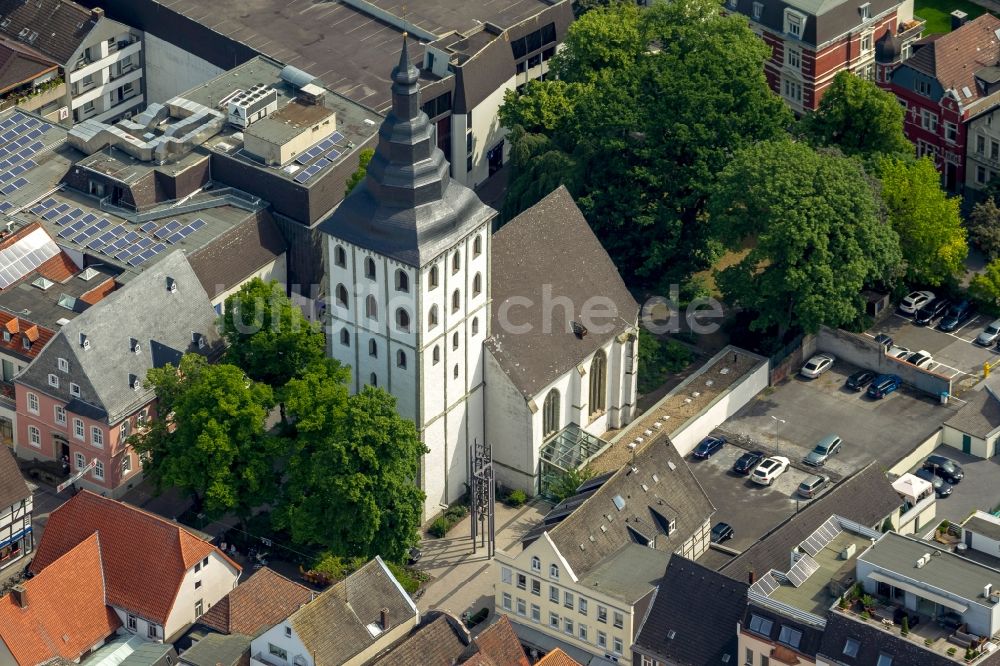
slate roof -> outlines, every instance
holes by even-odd
[[[221,348],[221,339],[216,328],[216,314],[201,284],[182,251],[175,251],[64,325],[38,357],[18,378],[18,382],[67,403],[68,412],[73,399],[69,391],[70,381],[79,384],[80,395],[76,402],[91,406],[90,418],[106,419],[113,424],[155,398],[152,389],[141,385],[149,369],[170,363],[177,366],[183,353],[192,352],[209,355]],[[68,374],[58,370],[57,358],[66,358],[71,366]],[[48,374],[54,374],[61,379],[59,388],[48,384]],[[201,351],[195,341],[195,334],[206,337],[206,347]],[[140,353],[133,352],[132,339],[139,341]],[[83,335],[91,346],[86,350],[80,342]],[[168,279],[176,285],[175,293],[168,288]],[[137,391],[131,384],[135,378],[141,383]]]
[[[653,440],[636,455],[633,462],[618,471],[568,516],[548,531],[548,535],[580,580],[602,567],[607,560],[642,539],[654,541],[655,550],[669,555],[709,520],[715,509],[699,483],[665,433]],[[675,529],[667,536],[667,523],[675,520]],[[616,497],[624,501],[624,507],[619,510],[615,502]],[[664,570],[666,563],[665,557],[655,575]]]
[[[42,573],[64,554],[95,533],[101,536],[101,554],[108,604],[161,624],[165,624],[186,571],[213,552],[220,554],[237,572],[241,568],[210,543],[194,535],[180,525],[122,502],[102,497],[84,489],[50,514],[47,525],[30,567],[34,574]],[[148,574],[152,571],[158,572],[155,577]]]
[[[0,446],[0,512],[21,501],[32,496],[32,493],[21,473],[12,451],[6,446]]]
[[[492,238],[492,336],[484,343],[516,388],[527,398],[531,398],[615,337],[636,326],[639,306],[627,289],[615,266],[564,186],[560,187],[503,226]],[[581,319],[584,308],[599,301],[607,301],[614,306],[613,316],[596,315],[582,338],[573,333],[572,321]],[[529,298],[533,304],[524,308],[518,305],[507,326],[501,320],[500,311],[509,300]],[[543,307],[543,302],[568,297],[573,313],[562,307]],[[531,332],[508,332],[509,323],[531,324]],[[542,298],[548,288],[549,298]]]
[[[0,642],[5,644],[19,666],[34,666],[54,657],[75,661],[92,647],[114,633],[121,625],[117,615],[106,604],[99,535],[94,533],[65,552],[47,568],[23,583],[27,598],[27,607],[22,609],[10,593],[0,599]]]
[[[0,39],[0,93],[4,92],[30,82],[47,73],[56,69],[58,65],[36,54],[14,42]]]
[[[914,46],[911,56],[902,63],[901,67],[909,67],[937,79],[944,90],[954,90],[962,104],[966,106],[984,96],[984,91],[977,86],[974,74],[983,68],[997,65],[1000,58],[1000,39],[995,31],[1000,29],[1000,19],[988,12],[955,30],[938,36],[933,40],[922,41],[922,45]],[[966,87],[971,94],[964,94]]]
[[[526,666],[530,664],[512,624],[506,614],[502,614],[496,622],[484,630],[475,638],[473,648],[477,652],[464,662],[466,666]]]
[[[199,623],[224,634],[242,634],[253,637],[279,623],[313,598],[314,594],[310,589],[283,576],[264,566],[221,599],[199,618]]]
[[[390,628],[406,623],[414,624],[418,615],[418,609],[393,576],[379,556],[370,561],[341,581],[333,585],[290,616],[287,621],[303,644],[313,655],[317,664],[341,664],[378,641],[367,629],[368,625],[380,623],[380,609],[387,609]]]
[[[252,640],[249,636],[237,633],[226,635],[211,633],[195,643],[180,655],[180,661],[193,666],[233,666],[242,662],[249,663],[249,650]]]
[[[989,389],[984,388],[973,393],[965,405],[952,415],[944,424],[961,432],[983,440],[1000,427],[1000,401],[993,395]]]
[[[70,66],[69,60],[96,24],[91,11],[70,0],[33,0],[29,3],[22,0],[0,0],[0,14],[5,22],[9,20],[0,30],[11,39],[19,39],[65,66]],[[29,42],[26,37],[19,37],[24,29],[37,34],[36,38]]]
[[[470,640],[469,634],[457,619],[445,613],[431,611],[418,626],[411,631],[406,637],[396,643],[387,653],[371,662],[371,666],[411,666],[415,664],[435,664],[448,665],[457,663]]]
[[[736,628],[747,606],[747,583],[736,581],[681,556],[674,556],[670,560],[653,602],[639,630],[633,649],[662,661],[679,666],[702,666],[706,664],[723,664],[723,655],[730,654],[730,663],[736,663],[737,639]]]
[[[274,261],[287,251],[287,246],[270,213],[266,211],[260,211],[227,231],[210,243],[189,256],[189,262],[209,297],[213,299],[237,285],[248,276]]]
[[[751,570],[760,577],[772,569],[783,571],[787,569],[791,551],[827,520],[831,515],[836,514],[865,526],[879,527],[886,516],[901,505],[902,501],[892,488],[877,462],[873,461],[852,476],[842,481],[826,493],[770,531],[736,557],[730,560],[720,567],[719,571],[734,579],[746,581]]]
[[[818,651],[823,635],[823,629],[817,626],[795,620],[784,614],[751,603],[744,613],[742,620],[742,630],[750,636],[763,636],[776,646],[775,650],[781,650],[786,654],[795,652],[784,646],[777,643],[783,626],[797,630],[802,633],[797,652],[814,657]],[[752,615],[756,615],[771,621],[770,631],[766,635],[749,630]],[[787,660],[781,660],[785,663],[797,663]]]
[[[757,1],[762,4],[760,17],[754,21],[760,24],[774,34],[784,37],[790,41],[794,41],[794,36],[784,34],[784,21],[785,9],[793,9],[808,16],[802,36],[801,43],[815,47],[822,45],[848,32],[859,29],[866,23],[861,18],[859,6],[864,3],[845,0],[737,0],[736,11],[748,17],[753,17],[753,6]],[[898,0],[871,0],[870,11],[873,19],[889,10],[897,7],[902,3]],[[724,8],[728,11],[732,7],[727,0]]]

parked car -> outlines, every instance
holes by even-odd
[[[802,462],[811,466],[823,466],[831,456],[840,452],[842,445],[842,440],[838,435],[831,434],[820,440],[811,452],[804,457]]]
[[[846,381],[846,387],[851,390],[859,392],[868,386],[873,380],[877,376],[876,372],[869,370],[859,370],[851,375]]]
[[[832,366],[836,359],[833,355],[823,353],[812,356],[801,368],[800,373],[803,377],[812,379],[817,377],[826,371]]]
[[[931,483],[935,493],[936,497],[941,498],[947,497],[951,495],[953,491],[953,486],[940,477],[929,470],[923,468],[914,473],[917,477],[922,479]]]
[[[995,343],[1000,337],[1000,318],[987,325],[983,331],[979,334],[975,340],[976,344],[987,347]]]
[[[893,392],[899,388],[901,384],[901,380],[897,375],[889,374],[883,374],[875,378],[868,388],[867,395],[874,399],[880,399]]]
[[[911,354],[903,360],[919,368],[927,369],[934,363],[932,355],[924,349]]]
[[[967,300],[962,300],[951,305],[946,313],[942,318],[938,325],[938,329],[944,332],[951,332],[960,327],[972,316],[973,312],[971,303]]]
[[[701,459],[706,459],[712,456],[723,447],[727,440],[724,436],[708,436],[703,439],[695,449],[692,454],[694,458]]]
[[[884,333],[880,333],[874,337],[874,341],[882,347],[884,352],[887,352],[889,348],[891,348],[893,344],[893,339],[888,335]]]
[[[951,484],[956,484],[964,478],[964,472],[959,464],[955,461],[944,456],[935,454],[928,457],[923,464],[923,468],[931,471]]]
[[[935,294],[930,291],[913,291],[901,300],[899,310],[906,314],[913,314],[929,301],[935,298]]]
[[[790,463],[788,457],[778,456],[773,456],[766,459],[760,463],[751,475],[751,479],[758,484],[770,486],[788,467]]]
[[[743,454],[733,465],[732,470],[736,473],[742,475],[749,475],[753,470],[767,455],[761,451],[752,451]]]
[[[803,480],[798,487],[797,492],[800,496],[811,499],[815,497],[825,486],[828,480],[826,476],[812,475]]]
[[[914,323],[921,325],[929,325],[934,321],[943,316],[952,303],[947,298],[935,298],[930,301],[920,308],[914,315]]]
[[[902,346],[894,345],[885,354],[893,358],[899,359],[901,360],[910,355],[911,351],[907,348]]]
[[[723,522],[719,522],[711,529],[711,543],[722,543],[734,537],[734,529],[727,523]]]

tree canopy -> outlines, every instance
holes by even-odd
[[[930,158],[915,160],[886,157],[878,161],[877,170],[881,185],[881,195],[887,209],[889,222],[898,234],[904,263],[905,277],[909,282],[934,286],[942,284],[963,272],[968,250],[966,235],[959,212],[959,198],[948,196],[942,189],[940,176]]]
[[[1000,309],[1000,260],[993,260],[988,264],[983,272],[973,277],[969,286],[969,293],[987,309],[996,314]]]
[[[991,197],[975,205],[969,217],[968,224],[969,239],[984,252],[990,261],[1000,258],[1000,209],[992,197]]]
[[[345,197],[350,194],[353,189],[366,178],[367,168],[375,152],[372,148],[367,148],[359,151],[359,164],[356,170],[351,174],[346,182]]]
[[[782,334],[793,326],[812,333],[821,325],[840,326],[856,320],[861,310],[860,292],[867,285],[890,284],[901,258],[897,233],[880,219],[875,193],[859,162],[834,154],[820,154],[805,145],[785,140],[758,144],[740,151],[723,171],[708,206],[715,233],[732,249],[749,243],[752,249],[740,262],[718,273],[715,281],[728,300],[756,313],[750,327],[755,331],[775,329]]]

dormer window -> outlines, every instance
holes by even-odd
[[[50,373],[48,375],[48,384],[55,388],[59,388],[59,379],[57,375]]]
[[[790,9],[786,9],[784,19],[784,32],[800,39],[803,37],[806,20],[806,16],[800,13]]]
[[[171,293],[177,293],[177,285],[176,280],[171,277],[166,277],[166,284],[167,290]]]
[[[139,378],[137,375],[130,373],[128,376],[129,381],[129,385],[134,391],[138,391],[141,387],[141,383]]]
[[[60,357],[57,361],[57,366],[60,372],[69,373],[69,363],[67,359]]]
[[[870,3],[865,3],[859,6],[859,10],[860,16],[862,21],[866,21],[871,19],[871,7]]]
[[[139,354],[141,352],[141,348],[140,344],[138,340],[134,338],[130,338],[130,343],[129,347],[131,352],[135,354]]]
[[[22,345],[25,350],[30,350],[32,342],[27,337],[23,337],[22,340]]]
[[[81,333],[79,337],[80,337],[80,344],[82,348],[86,349],[90,349],[90,342],[88,338],[85,334]]]
[[[5,330],[3,332],[3,339],[6,343],[11,341],[11,334],[9,331]]]

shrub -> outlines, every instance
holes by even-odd
[[[463,504],[457,504],[449,507],[446,511],[444,515],[455,523],[458,522],[468,515],[469,511],[468,507]]]
[[[948,648],[947,652],[950,656],[954,656],[957,652],[957,648],[955,647],[952,647]]]
[[[905,637],[909,632],[909,625],[908,616],[904,614],[902,618],[901,625],[901,632]]]
[[[445,536],[453,524],[446,517],[442,516],[434,520],[428,530],[429,534],[437,538],[441,538]]]
[[[388,561],[386,564],[396,579],[408,594],[412,595],[420,588],[421,584],[427,580],[426,574]]]
[[[667,378],[669,374],[678,372],[688,366],[693,361],[693,355],[689,349],[675,340],[662,340],[644,328],[640,326],[638,355],[639,369],[639,393],[647,393],[659,387]]]
[[[364,559],[359,557],[349,558],[344,558],[325,552],[313,563],[312,570],[325,576],[332,582],[337,582],[352,573],[365,563]]]
[[[863,611],[860,616],[862,620],[867,620],[871,617],[867,610]]]
[[[576,494],[576,489],[586,481],[594,476],[594,472],[588,467],[582,468],[584,469],[567,471],[549,485],[548,492],[556,502],[560,502]]]
[[[506,504],[514,508],[517,508],[525,504],[527,500],[526,494],[521,490],[518,489],[511,492],[506,499]]]

